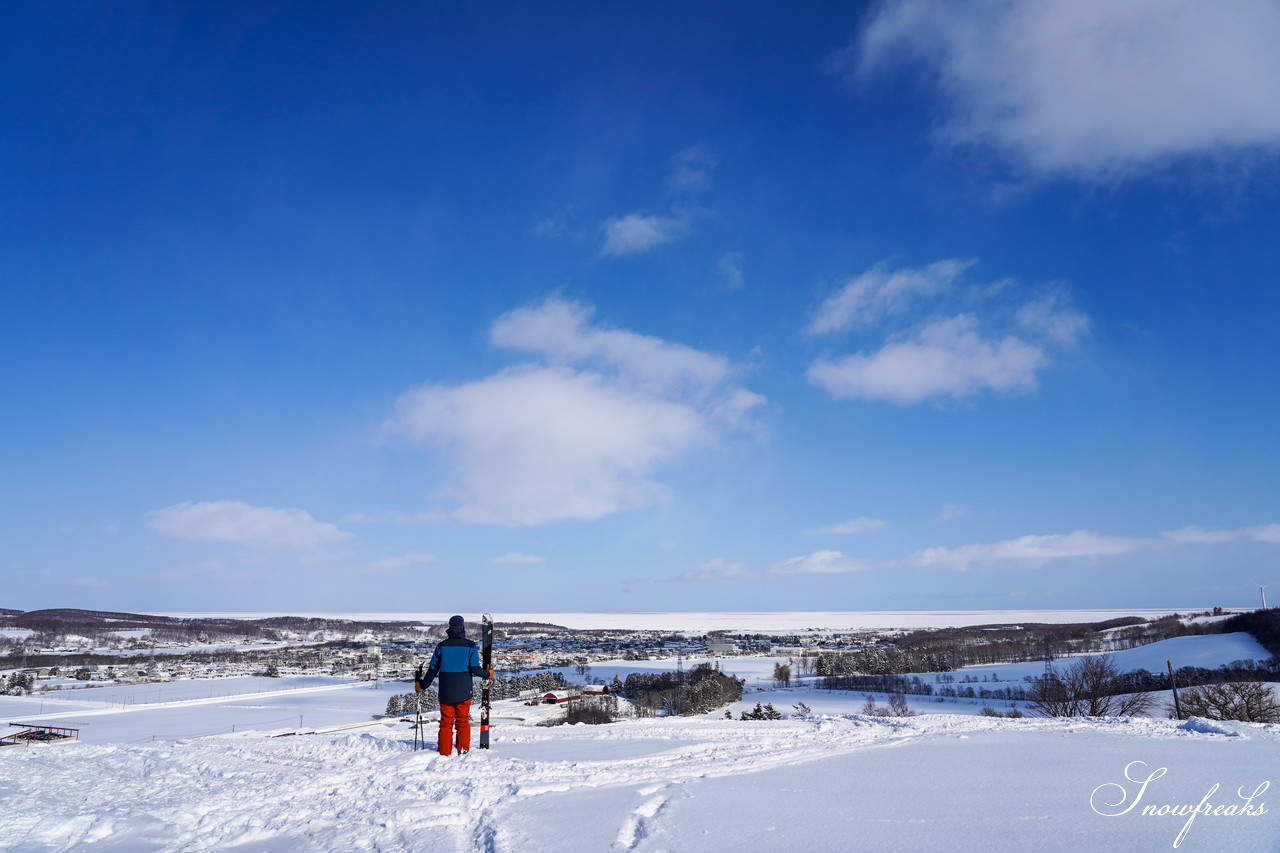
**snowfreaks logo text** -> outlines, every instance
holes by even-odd
[[[1097,814],[1108,817],[1117,817],[1131,813],[1146,801],[1139,812],[1141,816],[1187,818],[1173,842],[1173,848],[1179,847],[1197,817],[1255,817],[1267,814],[1266,806],[1257,799],[1269,788],[1270,781],[1263,781],[1250,792],[1244,787],[1237,789],[1236,796],[1239,800],[1213,801],[1221,786],[1217,782],[1211,786],[1197,804],[1186,803],[1174,804],[1153,802],[1148,793],[1149,786],[1168,772],[1162,767],[1148,772],[1146,762],[1133,761],[1124,768],[1124,777],[1130,785],[1118,782],[1105,783],[1094,789],[1090,797],[1090,805]]]

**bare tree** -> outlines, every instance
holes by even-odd
[[[1261,682],[1233,682],[1207,685],[1181,690],[1180,701],[1184,717],[1195,716],[1217,720],[1230,720],[1273,723],[1280,722],[1280,702],[1268,684]]]
[[[1109,654],[1081,658],[1060,673],[1051,672],[1033,682],[1029,695],[1031,709],[1040,715],[1049,717],[1142,715],[1148,712],[1152,704],[1150,695],[1142,692],[1126,693],[1121,673]]]
[[[916,715],[916,712],[910,709],[905,694],[900,692],[889,693],[888,700],[890,715],[895,716],[903,717]]]

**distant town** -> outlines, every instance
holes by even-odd
[[[444,636],[443,625],[411,622],[369,622],[297,617],[258,619],[184,619],[137,614],[78,610],[0,611],[0,673],[29,675],[34,681],[138,682],[251,675],[334,675],[366,679],[407,679]],[[498,622],[496,626],[495,669],[513,674],[531,670],[588,666],[597,661],[719,657],[763,654],[798,655],[823,649],[867,648],[884,640],[878,632],[773,636],[719,632],[692,634],[637,630],[579,630],[548,624]]]
[[[85,610],[55,609],[34,611],[0,610],[0,680],[0,686],[34,691],[72,688],[99,683],[138,683],[190,678],[327,675],[365,680],[408,680],[444,636],[443,625],[420,622],[355,621],[309,617],[276,617],[259,619],[185,618]],[[1217,632],[1228,613],[1217,610],[1196,614],[1173,614],[1157,621],[1132,617],[1081,625],[995,625],[911,631],[810,631],[777,635],[720,631],[702,633],[632,630],[576,630],[553,624],[520,622],[496,623],[495,668],[508,676],[538,670],[576,668],[585,680],[591,664],[608,660],[707,659],[748,655],[781,657],[795,664],[795,675],[813,674],[823,652],[856,652],[865,671],[883,673],[952,670],[968,664],[1049,659],[1079,652],[1113,651],[1186,634]]]

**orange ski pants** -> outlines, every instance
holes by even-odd
[[[470,735],[469,714],[471,700],[440,705],[440,719],[438,737],[438,752],[446,756],[451,754],[454,741],[454,733],[456,728],[456,744],[459,752],[467,752],[470,748]]]

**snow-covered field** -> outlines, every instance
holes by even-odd
[[[243,677],[222,679],[203,679],[146,685],[118,685],[20,697],[0,695],[0,721],[79,728],[81,740],[90,743],[136,743],[199,737],[248,731],[272,733],[304,731],[369,722],[372,715],[384,711],[388,696],[412,690],[410,685],[384,682],[376,687],[372,683],[322,677],[272,678]]]
[[[944,850],[1137,851],[1170,849],[1187,817],[1141,815],[1141,807],[1185,804],[1265,808],[1280,753],[1280,727],[1157,720],[1007,720],[937,715],[902,719],[833,718],[748,723],[708,719],[644,720],[603,727],[497,728],[493,750],[459,758],[409,750],[409,728],[273,739],[226,737],[124,747],[89,744],[6,750],[0,756],[0,848],[14,853],[61,851],[236,851],[240,853],[314,853],[318,851],[516,851],[551,848],[570,851],[940,851]],[[1181,850],[1274,853],[1280,835],[1273,809],[1254,815],[1198,815],[1181,843]],[[1136,781],[1153,777],[1145,792]]]
[[[1280,780],[1280,726],[1157,719],[998,719],[979,716],[981,701],[911,698],[921,717],[871,718],[858,715],[864,694],[770,686],[774,658],[730,658],[720,665],[748,681],[748,691],[733,713],[767,701],[786,714],[802,700],[815,716],[762,723],[723,719],[723,710],[705,717],[635,720],[607,726],[533,726],[554,708],[527,708],[513,699],[495,704],[494,749],[457,758],[412,751],[413,730],[403,721],[370,719],[403,684],[373,685],[327,678],[194,680],[147,686],[113,686],[26,697],[0,697],[0,719],[79,726],[81,742],[0,749],[0,849],[9,853],[234,851],[238,853],[346,853],[350,851],[510,851],[551,848],[568,851],[936,851],[1034,850],[1044,852],[1171,850],[1189,816],[1143,815],[1144,807],[1203,807],[1180,840],[1179,850],[1280,852],[1280,820],[1266,802]],[[1247,635],[1216,635],[1173,639],[1116,655],[1123,668],[1154,668],[1153,661],[1208,666],[1266,655]],[[611,662],[590,668],[597,678],[674,668],[674,661]],[[951,675],[1016,682],[1026,665],[967,668]]]

